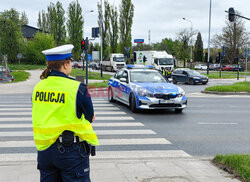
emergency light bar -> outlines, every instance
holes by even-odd
[[[151,65],[127,65],[126,68],[129,69],[152,69],[155,67]]]

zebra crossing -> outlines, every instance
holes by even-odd
[[[97,155],[91,159],[115,159],[117,158],[122,159],[133,158],[137,159],[144,158],[184,157],[192,157],[184,151],[176,149],[172,143],[165,138],[159,137],[156,132],[148,128],[142,122],[137,122],[135,118],[122,111],[118,106],[103,99],[94,99],[93,102],[96,116],[96,120],[92,125],[98,136],[100,144],[97,148]],[[31,99],[26,96],[21,97],[16,100],[10,97],[6,98],[0,95],[0,162],[5,161],[36,161],[36,148],[33,140],[32,121],[32,116],[31,118],[32,110]]]

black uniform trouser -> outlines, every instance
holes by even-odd
[[[74,143],[69,146],[65,146],[58,140],[47,149],[43,151],[38,151],[38,168],[40,171],[40,181],[43,182],[90,182],[90,171],[89,162],[90,146],[85,142],[80,142]]]

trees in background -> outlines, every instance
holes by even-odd
[[[27,42],[27,46],[25,51],[24,54],[25,58],[25,62],[29,64],[46,64],[46,60],[45,55],[41,52],[44,50],[49,49],[55,47],[55,42],[52,34],[43,33],[37,32],[33,40]]]
[[[21,45],[22,41],[23,41],[22,37],[21,28],[21,22],[19,18],[19,14],[17,10],[13,9],[9,9],[11,10],[4,10],[6,11],[0,13],[0,47],[1,53],[2,55],[7,54],[8,56],[8,60],[11,62],[15,62],[13,61],[17,60],[17,55],[19,52]]]
[[[231,64],[236,63],[235,60],[235,58],[239,56],[240,50],[241,49],[245,47],[249,42],[250,37],[249,32],[247,32],[243,21],[242,18],[240,18],[236,16],[234,22],[228,22],[230,21],[226,20],[226,26],[222,28],[222,32],[223,33],[214,35],[214,36],[211,42],[215,48],[221,48],[223,45],[227,47],[226,52],[225,61]],[[238,12],[235,13],[239,14]]]
[[[130,47],[130,51],[132,51],[132,47],[131,43],[132,39],[131,31],[132,33],[132,28],[134,13],[134,6],[131,0],[122,0],[121,2],[120,9],[119,24],[120,42],[120,52],[123,52],[121,53],[126,54],[125,46],[126,47]]]
[[[110,27],[109,31],[110,39],[110,52],[113,53],[117,53],[118,51],[118,37],[119,39],[118,30],[119,32],[118,27],[119,29],[118,24],[118,12],[117,7],[113,6],[111,6],[110,9],[110,14],[109,12],[110,18],[109,17],[110,21]]]
[[[203,62],[204,58],[203,60],[204,55],[203,50],[204,52],[203,47],[203,43],[201,34],[200,31],[197,35],[197,37],[194,48],[194,61],[199,62]]]
[[[20,20],[22,25],[27,25],[29,23],[28,18],[24,10],[21,14]]]
[[[81,52],[81,47],[80,43],[83,37],[83,24],[84,22],[82,14],[82,9],[78,1],[73,1],[75,2],[71,2],[68,9],[68,18],[67,25],[69,40],[74,46],[72,53],[74,59],[77,60],[80,58]]]

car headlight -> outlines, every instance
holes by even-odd
[[[179,98],[185,96],[185,91],[181,88],[179,87],[178,91],[179,89],[179,93],[177,94],[177,98]]]

